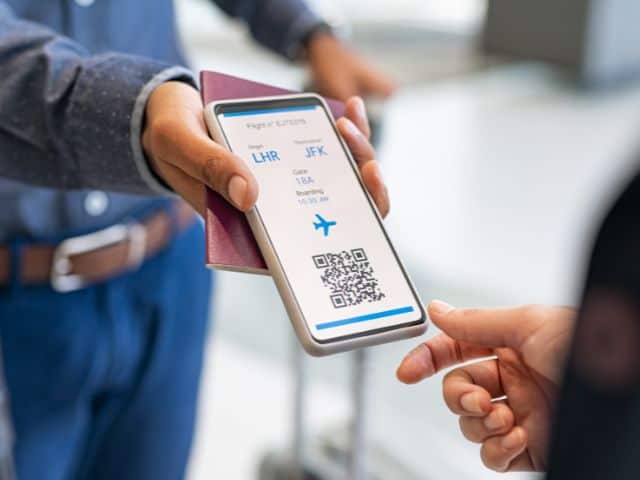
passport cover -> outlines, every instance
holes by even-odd
[[[205,227],[206,231],[206,262],[209,267],[251,273],[270,274],[244,214],[228,203],[222,196],[207,188],[206,197]],[[252,98],[295,93],[297,92],[212,71],[202,71],[200,75],[201,93],[204,106],[214,101]],[[334,117],[338,118],[344,115],[344,106],[342,102],[330,99],[326,99]]]

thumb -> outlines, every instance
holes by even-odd
[[[244,161],[225,147],[214,142],[208,135],[200,114],[188,111],[179,111],[172,118],[156,121],[148,127],[149,158],[156,171],[161,174],[167,170],[162,164],[166,163],[180,170],[189,177],[219,193],[240,210],[247,211],[253,206],[257,198],[259,189],[257,181]],[[171,178],[164,178],[170,182]]]
[[[202,196],[202,184],[208,186],[222,195],[240,210],[247,211],[254,205],[258,194],[258,184],[247,165],[242,159],[214,141],[209,137],[202,111],[202,104],[198,91],[188,85],[178,82],[166,82],[155,89],[149,99],[146,109],[146,121],[142,138],[143,148],[155,172],[162,176],[176,190],[186,196],[188,200],[199,205],[194,199]]]
[[[459,341],[493,348],[508,347],[518,350],[527,338],[540,324],[541,318],[534,311],[536,306],[497,309],[455,308],[441,301],[432,301],[428,308],[429,316],[435,325],[452,338]]]
[[[256,179],[242,159],[225,148],[202,135],[202,138],[193,138],[191,144],[183,150],[185,153],[181,160],[186,160],[183,164],[185,169],[203,183],[222,195],[237,208],[242,211],[247,211],[255,204],[258,194],[259,187]]]

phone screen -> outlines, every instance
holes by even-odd
[[[322,102],[312,96],[294,99],[218,105],[215,113],[231,150],[246,161],[257,178],[260,188],[256,209],[312,336],[319,342],[328,342],[418,324],[425,321],[422,307],[395,252],[352,163]]]

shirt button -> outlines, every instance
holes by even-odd
[[[84,206],[85,210],[89,215],[94,216],[98,216],[103,214],[107,210],[109,203],[109,199],[106,193],[99,191],[91,191],[86,195],[84,202]]]
[[[77,5],[83,7],[87,7],[92,6],[95,2],[95,0],[74,0]]]

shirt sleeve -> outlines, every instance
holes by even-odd
[[[149,168],[143,154],[140,140],[146,103],[154,87],[167,80],[182,80],[195,86],[195,80],[188,70],[141,57],[116,53],[91,55],[79,45],[43,26],[17,18],[4,1],[0,0],[0,176],[30,184],[63,189],[96,188],[106,190],[144,194],[163,193],[167,191]]]
[[[213,0],[221,9],[233,17],[244,20],[248,25],[253,37],[264,46],[290,59],[294,59],[299,55],[300,43],[312,30],[326,23],[310,8],[304,0]]]

